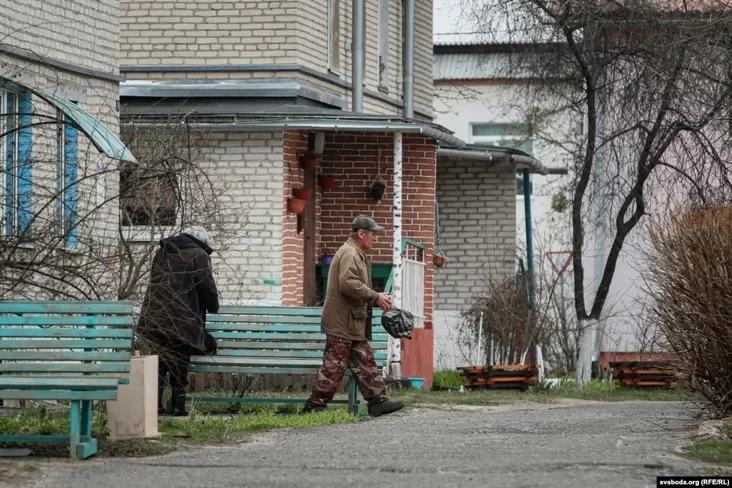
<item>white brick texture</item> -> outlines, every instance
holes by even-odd
[[[237,221],[229,239],[224,242],[215,242],[216,246],[225,250],[215,252],[212,258],[218,287],[225,303],[245,303],[280,304],[282,289],[282,210],[283,178],[282,133],[212,133],[210,150],[201,162],[201,167],[220,189],[221,204],[236,214]]]
[[[121,35],[121,66],[197,66],[209,64],[255,65],[296,63],[324,74],[336,75],[348,88],[328,81],[308,79],[307,75],[288,72],[248,73],[219,71],[210,73],[128,73],[130,79],[239,78],[297,77],[343,95],[350,100],[351,70],[351,50],[346,48],[352,37],[352,1],[340,0],[340,68],[334,72],[328,70],[328,17],[326,0],[225,2],[214,0],[163,2],[129,0],[122,2]],[[415,108],[432,112],[432,1],[416,0]],[[400,2],[392,1],[390,5],[389,40],[389,81],[385,95],[398,103],[390,105],[366,94],[364,106],[366,112],[392,114],[401,112],[402,88],[402,8]],[[366,53],[365,88],[378,92],[378,0],[366,0]]]
[[[88,68],[110,73],[118,73],[119,33],[119,0],[26,0],[22,2],[9,0],[2,2],[0,18],[0,42],[32,51],[36,54]]]
[[[489,280],[502,278],[514,272],[515,266],[516,185],[514,172],[508,167],[491,167],[482,162],[439,162],[437,172],[437,196],[440,214],[440,246],[448,258],[447,265],[435,272],[435,310],[463,310],[471,305],[472,300],[485,290],[485,285]]]

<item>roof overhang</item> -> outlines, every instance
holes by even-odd
[[[112,132],[100,121],[74,103],[49,91],[24,85],[15,81],[0,77],[0,83],[4,83],[12,88],[27,91],[35,95],[60,111],[73,122],[74,126],[88,137],[92,143],[100,152],[113,159],[137,163],[136,159],[116,135]]]
[[[561,175],[569,173],[566,168],[550,168],[545,166],[542,162],[530,155],[521,151],[508,148],[494,147],[486,148],[485,146],[467,145],[460,149],[444,148],[440,147],[437,151],[437,161],[480,161],[492,164],[498,164],[502,162],[508,162],[515,165],[516,171],[528,171],[529,173],[545,175]]]
[[[406,121],[398,118],[388,119],[377,117],[352,118],[347,116],[343,118],[325,118],[321,117],[305,118],[289,118],[285,117],[266,120],[252,120],[242,121],[234,120],[205,122],[185,121],[186,127],[195,130],[218,132],[275,132],[289,130],[298,131],[303,130],[345,132],[376,132],[418,134],[434,139],[448,146],[455,147],[463,147],[466,143],[448,132],[442,127],[424,122],[414,121]],[[124,125],[132,125],[140,127],[155,127],[160,126],[162,122],[134,121],[125,121]]]
[[[208,99],[212,100],[221,99],[235,100],[292,99],[302,99],[320,105],[342,109],[346,109],[348,105],[347,100],[337,94],[316,86],[294,79],[264,79],[260,80],[130,80],[120,83],[120,95],[129,102],[135,99]]]

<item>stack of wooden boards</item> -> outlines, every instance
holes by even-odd
[[[465,385],[471,389],[514,390],[524,391],[537,384],[539,367],[538,365],[526,365],[511,364],[507,365],[479,366],[474,366],[459,368]]]
[[[650,361],[625,361],[621,362],[613,362],[609,363],[613,371],[613,376],[619,386],[641,388],[675,388],[678,383],[678,374],[675,368],[670,364],[666,362]]]

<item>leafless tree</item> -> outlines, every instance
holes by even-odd
[[[551,141],[572,154],[574,180],[570,188],[575,312],[583,331],[576,374],[578,383],[583,384],[590,378],[590,363],[594,348],[595,328],[603,313],[621,252],[647,213],[666,211],[692,195],[704,202],[710,189],[717,193],[730,186],[728,171],[730,76],[730,34],[732,11],[725,2],[692,2],[552,0],[462,0],[467,28],[483,34],[484,41],[509,43],[521,49],[510,69],[529,73],[524,102],[542,107],[541,113],[550,116],[561,114],[581,122],[582,130]],[[597,226],[609,236],[609,243],[595,242],[595,248],[605,253],[600,282],[593,284],[595,294],[588,307],[585,262],[588,252],[587,236]],[[546,131],[540,114],[527,122],[533,137],[541,137]]]

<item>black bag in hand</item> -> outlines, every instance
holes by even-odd
[[[406,338],[411,339],[411,334],[414,328],[414,319],[413,314],[405,310],[394,308],[391,310],[383,313],[381,321],[382,325],[389,335],[390,335],[394,338]]]

